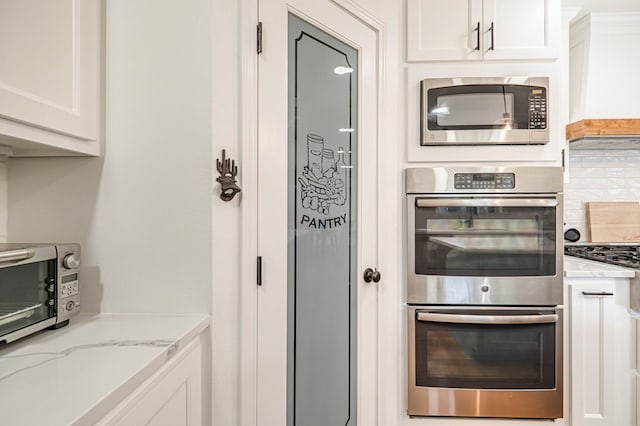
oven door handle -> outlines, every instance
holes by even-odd
[[[32,251],[24,250],[17,251],[12,251],[0,253],[0,263],[17,262],[28,259],[34,256],[36,254]]]
[[[526,315],[473,315],[418,312],[417,317],[418,321],[424,321],[448,323],[479,324],[529,324],[552,323],[558,322],[558,314]]]
[[[496,198],[467,198],[445,199],[440,198],[436,199],[428,199],[420,198],[415,200],[417,208],[426,207],[509,207],[555,207],[559,204],[557,199],[547,198],[528,198],[518,199]]]

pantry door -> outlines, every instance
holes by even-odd
[[[377,425],[378,384],[378,288],[383,283],[377,272],[378,218],[377,204],[378,84],[376,32],[331,0],[259,0],[259,20],[262,26],[262,41],[258,64],[258,251],[261,261],[257,306],[257,375],[256,416],[258,425],[335,426]]]

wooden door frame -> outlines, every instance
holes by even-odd
[[[241,426],[255,426],[257,422],[257,305],[256,271],[258,220],[257,210],[258,202],[258,56],[256,50],[256,29],[258,21],[258,0],[240,0],[240,39],[241,65],[240,86],[242,103],[241,108],[241,181],[244,186],[241,207],[241,226],[240,331],[239,418]],[[378,199],[378,268],[388,275],[389,288],[385,288],[383,282],[377,308],[379,321],[392,319],[391,324],[397,325],[396,317],[400,317],[399,305],[388,300],[399,300],[397,259],[388,259],[380,254],[380,247],[387,243],[391,246],[398,246],[398,230],[397,209],[390,208],[388,194],[398,194],[396,174],[398,145],[384,142],[396,140],[396,135],[392,135],[384,115],[394,108],[388,108],[388,90],[385,83],[388,72],[385,66],[387,32],[384,23],[351,0],[326,0],[340,7],[376,33],[376,63],[378,76],[377,87],[378,92],[376,109],[378,142],[377,147],[377,189],[379,194]],[[385,398],[385,386],[391,381],[397,381],[397,349],[399,327],[390,329],[381,325],[378,329],[378,414],[379,424],[394,424],[395,410],[388,410],[389,401],[395,397]]]

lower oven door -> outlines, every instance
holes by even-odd
[[[409,372],[408,415],[520,418],[561,418],[563,413],[562,346],[562,309],[557,307],[452,307],[409,306],[408,311],[408,338]]]

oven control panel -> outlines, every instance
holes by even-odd
[[[454,189],[511,189],[515,188],[515,173],[455,173],[454,178]]]

